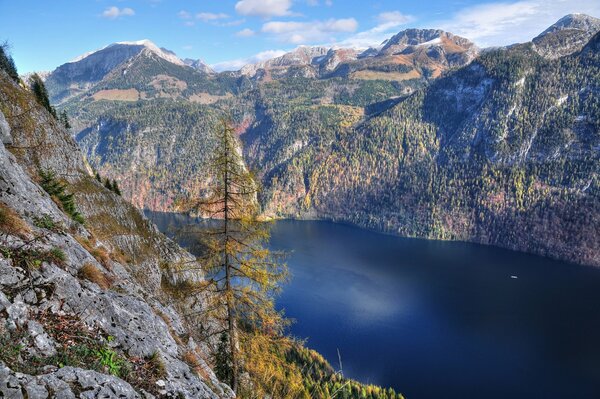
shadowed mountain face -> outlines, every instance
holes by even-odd
[[[215,130],[221,116],[231,116],[240,136],[247,165],[256,171],[264,189],[261,198],[264,214],[277,217],[311,217],[332,218],[402,235],[483,242],[589,264],[600,265],[597,236],[599,199],[599,56],[596,18],[580,16],[566,16],[531,42],[480,53],[470,41],[444,31],[411,29],[399,33],[378,47],[366,50],[301,47],[283,56],[233,72],[207,75],[187,65],[174,64],[159,53],[145,50],[118,65],[84,91],[61,104],[74,121],[76,135],[92,166],[119,180],[125,195],[138,207],[169,211],[178,196],[197,196],[207,186],[206,163],[213,151]]]

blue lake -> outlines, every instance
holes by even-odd
[[[287,261],[292,277],[277,302],[289,317],[296,320],[290,331],[295,336],[307,339],[307,345],[321,353],[338,369],[338,349],[344,375],[362,382],[394,387],[409,399],[434,398],[600,398],[600,270],[492,247],[465,243],[431,241],[388,236],[346,225],[313,221],[278,221],[272,229],[271,248],[290,252]],[[181,215],[156,213],[147,213],[160,229],[172,237],[177,228],[194,220]],[[177,239],[185,245],[185,236]]]

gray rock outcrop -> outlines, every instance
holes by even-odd
[[[3,145],[4,144],[10,145],[13,143],[13,139],[12,139],[10,127],[4,116],[4,115],[1,110],[0,113],[0,139]]]

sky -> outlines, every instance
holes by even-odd
[[[173,51],[181,58],[201,59],[218,70],[235,70],[246,64],[278,56],[301,45],[318,45],[352,47],[375,46],[405,28],[439,28],[470,39],[481,47],[499,46],[528,41],[566,14],[580,12],[600,18],[600,0],[532,0],[510,1],[452,0],[85,0],[0,0],[0,42],[8,41],[19,72],[50,71],[84,53],[101,48],[114,42],[148,39],[160,46]]]

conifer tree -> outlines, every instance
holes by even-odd
[[[71,127],[71,125],[67,114],[66,111],[63,110],[60,115],[60,121],[66,129],[70,129]]]
[[[101,183],[102,183],[102,180],[100,175],[99,172],[96,172],[95,175],[96,180]]]
[[[56,110],[51,105],[49,99],[48,93],[44,83],[40,76],[35,72],[30,78],[29,83],[30,87],[38,102],[41,105],[48,110],[49,113],[57,120]]]
[[[116,193],[117,195],[121,195],[121,192],[119,187],[117,181],[113,179],[112,182],[112,191]]]
[[[0,45],[0,69],[4,70],[15,82],[19,82],[19,76],[16,68],[15,63],[9,52],[9,46],[6,42]]]
[[[106,188],[112,191],[113,189],[112,183],[111,183],[110,179],[106,178],[104,184],[105,188]]]
[[[55,173],[50,170],[45,171],[40,169],[39,173],[40,177],[40,184],[45,191],[59,204],[63,211],[71,217],[75,221],[82,224],[85,222],[84,218],[77,209],[73,193],[67,193],[67,189],[66,185],[58,180]]]
[[[213,182],[206,197],[191,204],[191,208],[204,215],[219,219],[218,226],[205,231],[200,237],[206,249],[204,255],[199,259],[210,277],[204,289],[212,289],[214,303],[207,307],[212,309],[210,316],[222,321],[225,327],[222,331],[217,332],[227,344],[227,349],[221,343],[218,353],[217,366],[222,377],[230,377],[229,384],[237,392],[242,369],[239,334],[251,334],[257,331],[275,335],[281,334],[284,322],[281,314],[274,309],[273,297],[282,282],[287,276],[287,268],[281,261],[281,254],[273,253],[265,247],[270,235],[270,224],[258,221],[257,185],[242,161],[237,140],[230,122],[223,121],[218,136],[218,144],[211,166]]]

